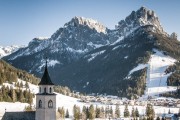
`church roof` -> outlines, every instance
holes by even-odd
[[[47,65],[47,61],[46,59],[46,64],[45,68],[44,73],[39,84],[37,85],[54,85],[52,82],[48,72]]]
[[[2,120],[35,120],[35,111],[28,111],[30,112],[26,111],[28,112],[5,112],[5,113],[2,118]]]

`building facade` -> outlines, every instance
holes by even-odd
[[[48,72],[47,66],[47,62],[46,60],[46,64],[43,76],[41,79],[40,83],[38,84],[39,86],[39,93],[36,94],[36,111],[35,120],[56,120],[56,94],[54,92],[54,88],[53,90],[54,85],[51,80]]]

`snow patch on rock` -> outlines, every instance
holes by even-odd
[[[88,62],[92,61],[93,59],[99,55],[104,53],[106,51],[104,50],[91,54],[91,58],[88,59]]]

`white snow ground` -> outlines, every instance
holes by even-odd
[[[163,54],[163,52],[156,49],[153,49],[154,53],[155,52],[151,57],[148,63],[146,64],[140,64],[136,67],[131,70],[128,75],[128,78],[134,72],[145,68],[145,67],[149,68],[147,70],[147,77],[146,90],[145,95],[144,95],[139,99],[147,99],[148,96],[150,96],[154,97],[162,93],[173,91],[174,91],[178,88],[177,87],[169,86],[167,86],[167,78],[173,73],[165,74],[165,70],[171,65],[172,65],[177,61],[169,56]]]
[[[151,58],[148,63],[147,78],[147,82],[146,87],[147,85],[146,94],[146,95],[153,96],[153,95],[157,95],[161,93],[164,93],[170,91],[175,91],[176,89],[176,87],[167,86],[167,77],[171,75],[171,73],[167,74],[165,74],[165,70],[171,65],[173,65],[176,60],[168,56],[164,55],[161,51],[154,49],[155,54],[151,55]]]
[[[90,104],[93,104],[95,106],[97,105],[99,107],[104,106],[104,109],[107,105],[96,102],[90,103],[84,103],[79,101],[79,99],[67,96],[57,93],[56,92],[57,96],[56,100],[57,102],[56,108],[58,109],[58,107],[64,107],[66,111],[67,108],[68,110],[71,118],[73,114],[73,107],[75,104],[79,106],[82,109],[83,106],[90,106]],[[18,111],[23,111],[25,107],[25,106],[29,105],[27,103],[23,103],[17,102],[13,103],[7,102],[0,102],[0,120],[1,118],[5,112],[5,108],[7,112]],[[169,107],[154,106],[155,112],[160,114],[164,113],[168,113],[169,109]],[[38,86],[34,85],[29,83],[29,87],[31,91],[35,94],[38,92]],[[145,110],[146,106],[134,106],[134,108],[138,107],[139,112],[141,115],[145,114]],[[180,108],[170,108],[171,112],[173,113],[177,113],[179,109]],[[124,109],[124,105],[120,105],[121,116],[123,116]],[[4,85],[14,87],[14,85],[6,83],[4,83]],[[36,104],[35,97],[33,101],[33,105],[35,108],[35,102]],[[114,109],[115,109],[115,105],[109,105]],[[133,106],[129,106],[130,113]],[[20,80],[17,81],[22,82],[20,81],[24,82],[22,83],[25,84],[25,81]],[[23,89],[25,89],[24,87]]]

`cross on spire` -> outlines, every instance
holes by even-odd
[[[48,72],[47,63],[47,58],[46,56],[46,60],[44,73],[39,84],[40,85],[54,85],[52,82]]]

